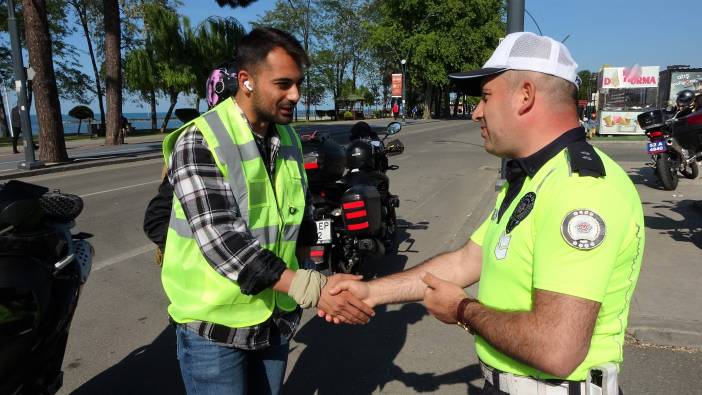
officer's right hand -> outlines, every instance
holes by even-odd
[[[360,301],[365,306],[369,308],[371,312],[373,307],[377,304],[371,297],[370,287],[366,282],[354,280],[345,280],[334,283],[330,281],[322,292],[334,296],[344,294],[350,294]],[[349,323],[343,316],[339,317],[318,306],[318,316],[336,324],[343,323]]]
[[[366,324],[375,313],[372,308],[365,303],[352,293],[347,291],[341,291],[334,293],[329,292],[329,288],[336,288],[340,284],[336,276],[332,276],[327,284],[322,290],[318,304],[318,310],[324,312],[324,315],[328,322],[334,321],[335,323]],[[342,282],[359,283],[358,279],[346,280]]]

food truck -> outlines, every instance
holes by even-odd
[[[659,66],[634,66],[630,68],[620,67],[603,67],[600,71],[598,77],[598,91],[599,95],[598,106],[597,131],[599,135],[631,135],[644,134],[636,119],[640,113],[657,108],[659,73]]]
[[[658,106],[662,108],[671,107],[675,106],[676,97],[679,92],[686,89],[697,91],[702,87],[702,68],[691,68],[685,65],[671,65],[660,72],[658,102]]]

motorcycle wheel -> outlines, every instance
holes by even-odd
[[[665,190],[675,190],[678,184],[679,178],[678,180],[676,161],[667,153],[660,153],[656,161],[656,172]]]
[[[396,238],[397,238],[397,222],[395,210],[391,207],[388,213],[388,219],[386,227],[386,237],[385,244],[386,254],[393,254],[397,253],[398,246]]]
[[[684,167],[681,171],[681,173],[685,178],[690,179],[696,179],[699,174],[699,166],[697,162],[693,161],[688,165],[684,166]]]

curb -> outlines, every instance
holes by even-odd
[[[680,346],[690,348],[702,349],[702,333],[700,330],[702,323],[698,322],[669,319],[652,316],[631,316],[627,330],[634,338],[640,341],[657,345],[672,346]]]
[[[51,164],[46,167],[32,170],[19,170],[0,175],[0,180],[19,179],[39,175],[62,172],[67,171],[106,166],[125,163],[143,161],[154,159],[160,159],[164,157],[160,152],[153,154],[147,154],[140,156],[132,156],[107,159],[95,159],[71,163],[67,163]]]

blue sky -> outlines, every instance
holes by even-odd
[[[526,8],[536,20],[543,34],[559,40],[569,36],[565,42],[581,69],[597,70],[605,63],[613,66],[652,65],[665,66],[673,64],[688,64],[694,67],[702,67],[702,54],[694,43],[698,34],[697,27],[702,16],[702,1],[693,1],[671,6],[660,0],[640,0],[636,1],[602,0],[576,1],[570,0],[526,0]],[[189,17],[194,25],[210,15],[232,16],[238,19],[249,30],[249,23],[274,5],[274,0],[259,0],[245,8],[219,8],[214,0],[184,0],[180,13]],[[133,98],[125,98],[124,112],[148,112],[146,105]],[[525,15],[525,30],[538,33],[537,25]],[[192,107],[191,101],[181,96],[177,107]],[[62,109],[65,114],[74,103],[63,101]],[[167,100],[161,100],[158,107],[159,111],[167,110]],[[77,36],[74,42],[81,50],[84,45],[81,36]],[[86,67],[90,64],[87,55],[83,55]],[[88,68],[85,73],[92,75],[92,71]]]

